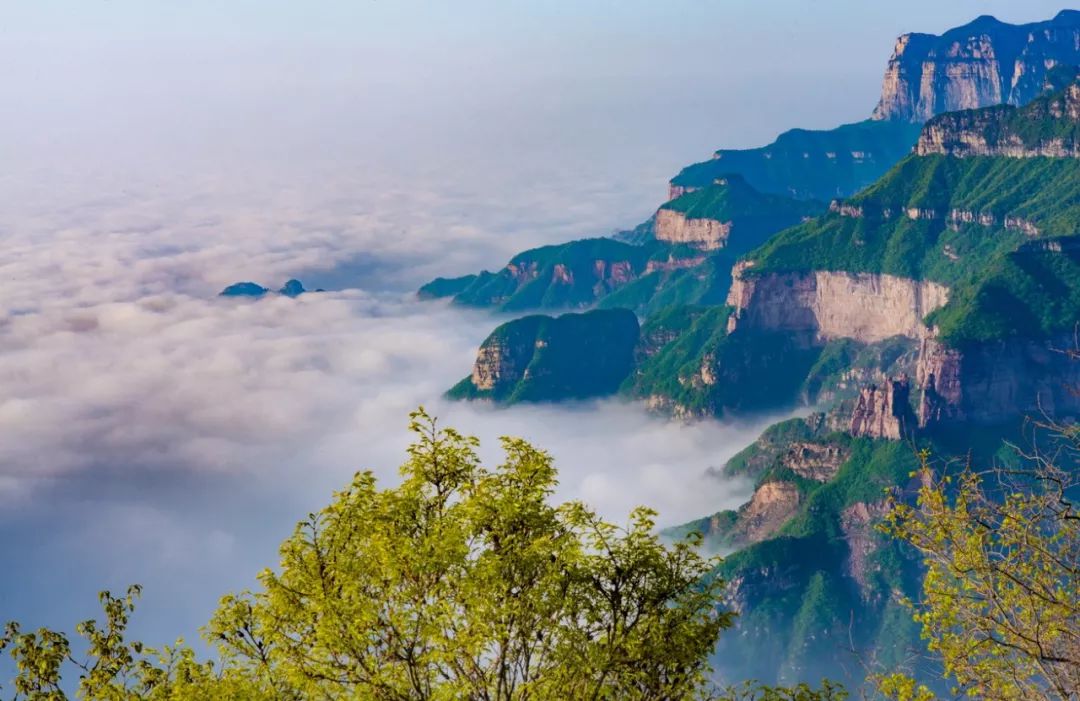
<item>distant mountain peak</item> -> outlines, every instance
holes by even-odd
[[[1066,10],[1047,21],[1018,25],[1005,23],[990,15],[982,15],[966,25],[952,29],[939,36],[930,34],[905,34],[899,38],[885,73],[880,100],[871,118],[877,120],[925,121],[938,114],[1001,104],[1023,105],[1041,94],[1049,70],[1058,65],[1080,65],[1080,11]]]

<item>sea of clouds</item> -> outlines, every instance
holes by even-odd
[[[303,514],[318,508],[359,469],[370,469],[391,484],[408,443],[407,414],[421,403],[446,422],[483,438],[485,459],[498,461],[497,436],[522,435],[554,453],[560,472],[559,499],[580,498],[618,520],[639,503],[657,508],[668,525],[741,504],[750,486],[705,475],[755,436],[766,422],[682,424],[648,415],[640,405],[613,401],[507,408],[443,402],[440,394],[469,371],[477,347],[500,317],[414,299],[415,286],[435,274],[498,266],[521,247],[610,230],[617,206],[637,217],[645,196],[629,196],[619,183],[583,196],[581,186],[557,177],[511,204],[474,179],[455,187],[343,165],[216,172],[212,160],[160,172],[100,169],[89,159],[66,170],[59,168],[4,182],[3,256],[0,265],[0,552],[14,574],[0,580],[0,617],[62,627],[93,613],[95,591],[140,582],[147,590],[136,628],[156,643],[194,634],[223,592],[252,585],[258,569],[274,564],[276,546]],[[328,292],[250,301],[217,297],[222,286],[247,278],[275,288],[293,275]]]
[[[586,50],[577,68],[548,67],[547,54],[498,56],[521,62],[514,73],[463,46],[410,67],[411,44],[393,44],[393,61],[366,61],[364,42],[325,45],[246,36],[248,17],[236,19],[236,37],[175,36],[164,19],[156,42],[139,35],[111,37],[108,22],[87,33],[42,14],[39,29],[14,32],[0,53],[9,77],[0,124],[0,496],[0,618],[67,628],[95,612],[95,592],[141,582],[146,590],[135,628],[154,644],[194,636],[222,593],[252,585],[297,520],[325,503],[360,468],[392,484],[408,443],[407,413],[422,403],[445,422],[483,439],[485,460],[498,461],[497,436],[519,435],[552,452],[560,471],[559,499],[582,499],[615,520],[640,503],[659,509],[662,525],[678,523],[742,503],[750,485],[706,476],[770,423],[673,422],[650,415],[639,405],[612,401],[507,408],[443,402],[441,393],[469,372],[477,346],[501,318],[414,299],[413,290],[431,277],[497,268],[521,249],[634,226],[654,211],[674,170],[722,143],[716,123],[750,125],[764,136],[791,124],[784,112],[763,120],[760,106],[736,96],[755,87],[737,75],[726,96],[670,81],[646,87],[611,54],[597,64]],[[276,288],[292,276],[329,292],[249,301],[217,297],[224,286],[245,279]],[[119,22],[149,3],[103,3]]]

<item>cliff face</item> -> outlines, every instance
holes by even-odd
[[[886,381],[883,386],[872,385],[861,390],[852,413],[849,428],[850,435],[897,440],[903,437],[906,430],[914,428],[913,416],[909,401],[910,387],[906,378]]]
[[[1040,99],[1021,109],[1006,106],[990,109],[952,113],[936,117],[927,123],[916,145],[916,154],[921,155],[943,154],[957,157],[980,156],[1077,158],[1080,154],[1080,85],[1073,83],[1057,94]]]
[[[655,235],[658,240],[674,244],[684,243],[706,251],[723,248],[726,244],[732,228],[733,223],[703,218],[689,218],[681,212],[661,208],[656,214]]]
[[[786,453],[781,457],[780,462],[782,466],[805,478],[820,482],[826,482],[836,475],[840,467],[848,458],[849,452],[844,446],[832,443],[822,443],[802,441],[796,441],[791,443]]]
[[[732,542],[742,544],[759,542],[773,534],[796,513],[801,502],[801,496],[795,484],[781,481],[770,481],[759,486],[755,491],[750,501],[739,509],[736,523],[732,533]]]
[[[884,75],[881,98],[872,116],[875,120],[925,121],[939,113],[1003,104],[1022,105],[1038,96],[1046,82],[1047,71],[1058,64],[1071,65],[1080,64],[1080,12],[1064,10],[1052,20],[1024,25],[1009,25],[986,15],[940,36],[925,34],[905,34],[898,39]]]
[[[820,341],[847,338],[864,343],[872,343],[896,336],[921,338],[929,334],[922,320],[930,312],[948,302],[948,288],[934,282],[913,280],[890,275],[820,271],[754,276],[747,274],[750,263],[736,264],[727,303],[735,309],[728,322],[729,334],[740,328],[801,333]]]
[[[789,197],[761,192],[749,184],[742,176],[731,174],[716,178],[706,186],[680,190],[677,197],[662,206],[655,215],[654,235],[657,240],[672,244],[686,244],[699,250],[708,251],[727,248],[737,253],[748,251],[764,242],[770,235],[819,213],[823,207],[820,203],[801,201]]]
[[[505,403],[583,398],[613,393],[632,370],[639,333],[638,320],[632,311],[620,310],[595,310],[584,314],[567,314],[559,317],[531,316],[516,319],[497,328],[481,345],[471,374],[448,392],[450,399],[491,399]]]
[[[1018,415],[1046,413],[1061,416],[1080,413],[1080,361],[1075,356],[1075,339],[1070,333],[1049,339],[1039,340],[1015,338],[993,343],[976,345],[960,350],[948,348],[930,338],[925,341],[917,364],[918,382],[925,389],[919,404],[919,424],[926,425],[947,421],[967,421],[993,423],[1012,419]]]
[[[595,304],[598,300],[638,279],[645,273],[648,262],[659,244],[654,241],[649,245],[636,246],[606,238],[586,239],[528,250],[517,255],[497,272],[485,272],[452,279],[438,278],[420,288],[418,295],[423,299],[451,297],[455,304],[479,307],[495,307],[505,311],[582,308]]]

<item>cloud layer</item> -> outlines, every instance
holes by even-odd
[[[90,159],[7,182],[3,231],[6,253],[0,264],[0,502],[1,557],[16,564],[18,575],[0,582],[0,619],[15,617],[37,624],[65,625],[93,613],[94,592],[140,581],[148,591],[139,629],[156,642],[194,633],[224,591],[252,585],[255,572],[274,562],[276,546],[300,516],[321,506],[358,469],[370,468],[391,483],[408,442],[407,413],[422,403],[460,429],[482,436],[487,460],[498,460],[497,436],[522,435],[554,453],[561,472],[560,498],[582,498],[616,519],[641,502],[659,509],[668,524],[740,503],[748,487],[703,476],[751,438],[762,426],[682,425],[651,418],[638,406],[607,402],[497,410],[481,405],[446,405],[440,393],[468,371],[478,344],[498,321],[492,315],[415,301],[408,290],[435,273],[496,265],[522,245],[563,240],[610,221],[609,209],[634,210],[633,191],[595,186],[588,196],[564,177],[517,203],[493,196],[483,180],[453,186],[346,166],[311,163],[294,172],[277,165],[248,175],[184,162],[153,177],[142,169],[108,171]],[[217,298],[218,289],[245,278],[275,287],[291,276],[344,289],[292,299],[272,297],[255,302]]]

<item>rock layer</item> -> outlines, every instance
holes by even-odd
[[[872,343],[896,336],[919,338],[929,335],[922,318],[948,301],[948,287],[929,281],[918,281],[890,275],[823,271],[753,275],[747,274],[751,263],[736,264],[727,303],[735,309],[728,322],[729,333],[741,328],[800,332],[820,341],[848,338],[865,343]]]
[[[926,124],[916,145],[915,152],[919,155],[943,154],[956,157],[991,156],[1022,158],[1042,157],[1061,158],[1080,158],[1080,140],[1076,126],[1080,121],[1080,85],[1073,83],[1057,95],[1039,100],[1020,110],[1010,106],[1003,106],[991,109],[958,112],[938,116]],[[1036,124],[1047,126],[1046,134],[1032,128]]]
[[[915,428],[909,400],[910,392],[909,382],[905,377],[894,380],[889,380],[881,386],[872,385],[861,390],[854,407],[849,427],[850,435],[897,440],[903,437],[906,430]]]
[[[709,219],[688,218],[681,212],[662,208],[656,213],[655,235],[657,240],[675,244],[684,243],[706,251],[719,249],[725,246],[732,229],[732,223]]]
[[[919,33],[905,34],[898,38],[884,76],[881,97],[872,119],[920,122],[944,112],[982,107],[1004,103],[1015,105],[1024,104],[1039,95],[1045,85],[1048,70],[1059,64],[1072,65],[1080,64],[1080,11],[1063,11],[1052,20],[1024,25],[1009,25],[986,15],[940,36]]]
[[[759,542],[772,535],[797,512],[802,499],[797,486],[791,482],[777,481],[769,481],[759,486],[755,491],[750,501],[738,510],[736,522],[730,534],[730,542],[740,544],[745,544]]]

